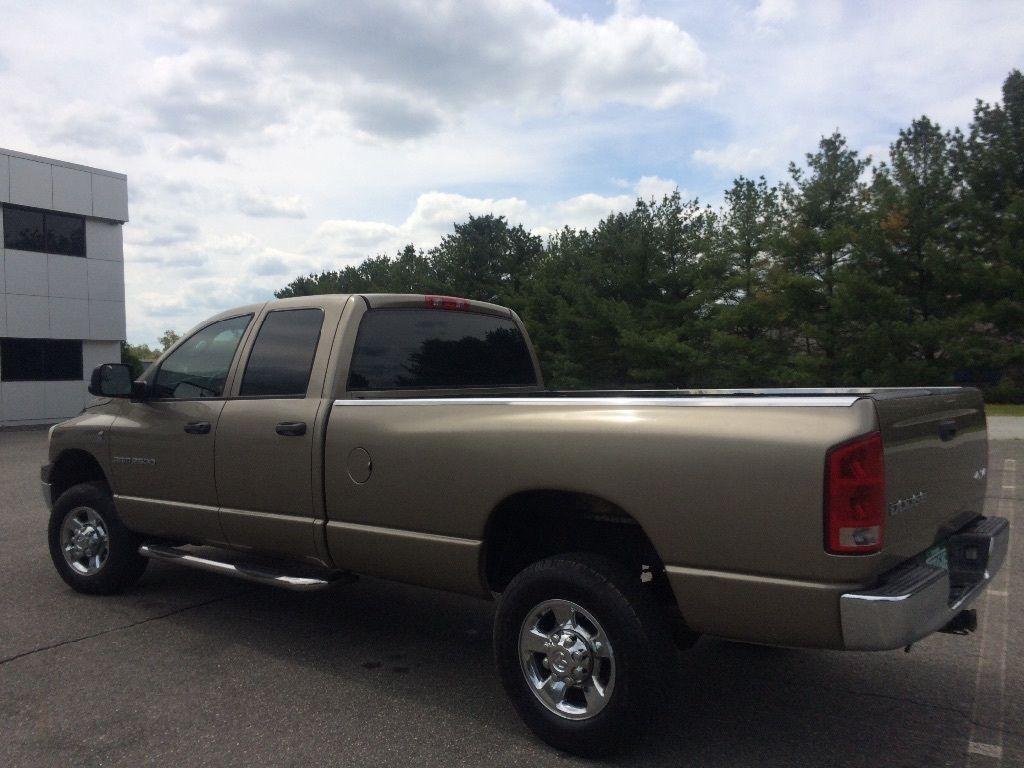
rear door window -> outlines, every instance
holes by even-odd
[[[318,343],[324,315],[320,309],[298,309],[294,310],[279,310],[269,313],[261,326],[248,361],[239,394],[243,396],[285,397],[304,396],[307,390],[314,357]]]
[[[348,386],[349,390],[369,390],[519,387],[534,386],[537,382],[531,356],[519,328],[512,320],[478,313],[440,310],[395,309],[368,311],[361,323],[351,365]]]

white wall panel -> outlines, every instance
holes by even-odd
[[[5,292],[9,294],[18,294],[36,296],[48,296],[48,266],[47,255],[40,253],[7,249],[5,253],[4,266]]]
[[[88,299],[64,298],[49,298],[50,322],[50,337],[57,339],[84,339],[90,336],[90,324],[89,303]]]
[[[9,163],[9,155],[0,154],[0,202],[10,202],[10,186]]]
[[[92,176],[93,216],[124,222],[128,221],[127,186],[126,180],[95,173]]]
[[[115,341],[84,341],[83,346],[83,371],[86,382],[90,379],[92,370],[103,363],[116,363],[121,362],[120,342]]]
[[[45,418],[52,419],[67,418],[78,414],[83,408],[87,391],[87,386],[84,381],[49,381],[42,383],[44,394],[44,406]]]
[[[97,300],[90,299],[89,304],[90,326],[89,338],[103,340],[119,340],[125,338],[125,302]]]
[[[30,420],[39,420],[47,418],[45,401],[44,382],[9,382],[4,382],[3,391],[3,405],[4,417],[7,421]]]
[[[124,262],[116,261],[85,259],[88,263],[88,290],[89,298],[114,301],[124,301],[125,297],[124,288]]]
[[[92,189],[91,174],[85,171],[54,165],[52,169],[53,191],[53,208],[58,211],[74,213],[86,216],[92,215]]]
[[[45,338],[49,336],[49,299],[44,297],[9,294],[6,296],[7,314],[7,335],[11,337],[32,338]]]
[[[21,205],[43,208],[51,208],[53,203],[53,195],[51,169],[51,164],[16,157],[9,157],[10,187],[10,202]]]
[[[51,254],[46,256],[48,268],[48,295],[52,297],[88,298],[89,294],[88,275],[88,264],[85,258]]]
[[[88,259],[99,259],[123,261],[123,237],[121,225],[87,218],[86,225],[86,251]]]

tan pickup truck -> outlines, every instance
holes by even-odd
[[[224,312],[192,330],[135,381],[120,363],[97,367],[89,390],[98,397],[82,414],[52,428],[42,490],[50,507],[49,546],[57,571],[75,590],[99,594],[114,593],[138,580],[152,558],[294,589],[317,589],[367,575],[498,599],[494,632],[495,660],[505,688],[528,726],[554,746],[580,754],[604,754],[639,730],[678,645],[702,633],[749,642],[853,650],[902,648],[938,630],[973,630],[971,604],[1000,568],[1008,547],[1008,521],[980,516],[986,485],[987,440],[982,400],[977,390],[956,388],[726,391],[547,392],[525,330],[514,311],[487,303],[425,295],[327,295],[268,302]]]

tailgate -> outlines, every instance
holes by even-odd
[[[887,554],[907,558],[917,555],[982,512],[986,484],[987,437],[983,403],[980,392],[974,389],[946,389],[876,396],[875,403],[884,449],[887,514],[884,536],[884,548]]]

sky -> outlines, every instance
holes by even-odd
[[[739,174],[777,181],[825,135],[838,128],[858,150],[882,160],[899,129],[923,113],[947,127],[967,125],[976,98],[995,102],[1004,76],[1024,64],[1024,6],[1019,2],[834,2],[830,0],[722,0],[703,2],[568,0],[253,0],[249,2],[0,2],[0,146],[128,174],[130,222],[124,227],[128,341],[153,344],[166,328],[181,332],[222,309],[269,298],[297,275],[354,264],[369,254],[393,253],[408,242],[429,249],[466,216],[493,212],[540,233],[594,224],[609,213],[674,190],[718,206],[724,189]]]

